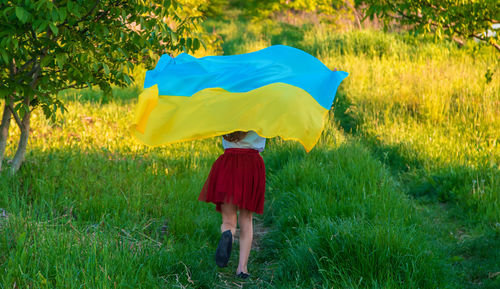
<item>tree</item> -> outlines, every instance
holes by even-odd
[[[375,16],[380,17],[386,24],[394,18],[402,24],[409,25],[413,31],[426,33],[431,32],[440,38],[447,36],[463,44],[461,39],[474,38],[488,43],[500,51],[500,45],[498,41],[498,33],[494,36],[490,36],[486,34],[487,30],[498,32],[499,28],[492,28],[493,24],[499,23],[500,17],[500,2],[496,0],[420,0],[416,1],[410,0],[356,0],[357,6],[362,8],[367,16],[372,18]]]
[[[57,97],[57,92],[65,89],[98,86],[107,94],[111,94],[111,85],[124,86],[132,82],[131,73],[135,63],[151,63],[159,53],[182,51],[193,51],[199,48],[200,42],[194,34],[194,25],[199,21],[200,15],[192,16],[181,9],[176,0],[157,1],[147,0],[41,0],[34,1],[16,0],[0,0],[0,98],[5,100],[0,128],[0,169],[1,171],[11,119],[14,119],[21,132],[16,152],[11,164],[11,172],[16,172],[23,162],[30,130],[30,119],[33,109],[40,107],[47,118],[53,118],[57,110],[64,110],[64,104]]]

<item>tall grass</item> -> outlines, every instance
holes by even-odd
[[[93,100],[67,101],[68,112],[59,123],[50,123],[40,114],[34,114],[33,125],[36,129],[32,135],[26,163],[14,179],[5,174],[1,178],[0,206],[7,211],[8,218],[2,221],[0,243],[0,264],[7,274],[2,274],[1,281],[9,289],[14,284],[20,288],[36,287],[59,288],[101,287],[106,288],[158,288],[191,282],[189,278],[206,283],[216,277],[211,257],[213,243],[208,241],[217,237],[218,218],[205,206],[196,201],[197,194],[218,149],[215,141],[211,140],[182,146],[152,149],[137,144],[127,133],[133,104],[129,99],[136,96],[135,90],[117,91],[117,99],[105,104],[97,104]]]
[[[422,231],[422,222],[408,198],[399,191],[397,186],[379,161],[372,158],[368,150],[354,140],[326,145],[305,156],[299,153],[288,155],[286,163],[278,163],[279,171],[270,176],[272,185],[269,189],[270,197],[266,219],[273,230],[265,242],[268,254],[277,258],[275,279],[285,288],[307,288],[311,287],[332,288],[405,288],[444,288],[450,286],[447,263],[439,260],[443,257]],[[277,158],[282,159],[282,155],[277,154]]]

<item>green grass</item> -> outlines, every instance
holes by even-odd
[[[289,156],[286,165],[280,164],[281,169],[270,177],[272,184],[269,189],[271,196],[268,200],[270,204],[266,218],[270,222],[269,226],[275,229],[269,236],[267,248],[272,256],[279,256],[276,267],[278,284],[286,284],[285,288],[299,287],[304,288],[319,284],[327,288],[400,288],[404,283],[407,288],[444,288],[448,280],[443,277],[447,265],[439,259],[443,258],[419,228],[424,225],[411,202],[406,196],[397,190],[397,186],[379,161],[372,158],[369,151],[356,141],[347,141],[341,144],[324,146],[306,156]]]
[[[0,219],[0,288],[233,288],[239,286],[250,288],[496,288],[500,285],[500,167],[500,74],[497,54],[488,48],[471,45],[460,49],[450,42],[437,42],[425,37],[370,31],[335,32],[331,27],[306,25],[298,27],[280,23],[251,23],[241,20],[207,21],[224,40],[222,47],[226,54],[243,53],[275,44],[288,44],[305,50],[321,59],[327,65],[351,73],[341,86],[321,140],[312,152],[307,155],[299,144],[271,138],[263,155],[268,176],[264,216],[256,218],[258,243],[250,258],[251,281],[242,282],[232,276],[237,264],[237,250],[233,252],[228,268],[215,268],[213,257],[219,233],[220,217],[211,205],[198,202],[197,197],[212,164],[222,150],[218,138],[154,148],[141,146],[127,133],[139,88],[115,89],[113,98],[103,98],[99,91],[67,91],[61,95],[69,110],[54,124],[45,119],[40,111],[35,111],[26,162],[14,178],[5,172],[0,175],[0,207],[8,213]],[[11,157],[18,132],[12,130],[7,155]],[[484,76],[489,69],[494,72],[491,82]]]

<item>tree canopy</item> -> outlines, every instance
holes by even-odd
[[[499,36],[486,35],[487,30],[498,31],[498,28],[493,28],[492,25],[499,22],[500,18],[500,2],[496,0],[448,0],[444,1],[438,0],[421,0],[417,1],[409,0],[355,0],[358,6],[362,7],[368,17],[372,17],[377,16],[383,19],[386,24],[395,19],[402,24],[409,25],[414,32],[433,33],[440,38],[448,36],[458,41],[461,39],[474,38],[486,42],[490,44],[500,51]]]
[[[55,111],[64,107],[62,102],[57,98],[57,91],[69,88],[78,88],[95,85],[107,93],[111,92],[111,85],[123,86],[133,82],[130,75],[135,64],[139,62],[149,64],[156,54],[179,51],[193,51],[200,47],[200,42],[194,34],[196,24],[201,16],[184,12],[176,0],[155,1],[151,0],[39,0],[35,1],[13,0],[0,0],[0,97],[6,100],[0,134],[0,168],[3,157],[8,128],[12,116],[22,132],[18,150],[22,155],[15,154],[13,165],[16,170],[25,154],[19,150],[26,143],[29,130],[29,117],[33,108],[40,106],[47,117],[52,117]]]

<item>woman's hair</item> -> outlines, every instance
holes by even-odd
[[[247,134],[247,132],[241,131],[236,131],[229,134],[223,135],[223,137],[226,141],[233,142],[237,142],[243,139]]]

